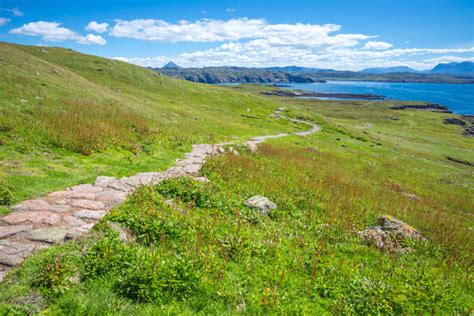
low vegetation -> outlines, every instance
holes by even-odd
[[[11,106],[8,111],[36,118],[30,129],[9,125],[4,148],[6,182],[0,184],[0,199],[8,204],[21,197],[65,184],[61,177],[71,177],[71,169],[80,168],[70,181],[77,181],[81,174],[128,173],[166,166],[193,142],[215,142],[234,135],[239,139],[301,128],[268,116],[277,107],[286,106],[285,116],[313,121],[322,127],[321,131],[306,137],[291,136],[266,141],[255,154],[243,146],[233,146],[240,154],[227,153],[208,159],[201,173],[211,181],[205,182],[184,178],[166,180],[155,186],[142,187],[100,221],[89,235],[41,251],[7,274],[0,288],[0,314],[207,314],[453,314],[468,315],[473,312],[473,194],[474,174],[471,165],[458,161],[472,161],[474,150],[472,139],[462,135],[462,127],[442,123],[453,115],[412,110],[390,110],[394,102],[300,100],[292,98],[258,96],[261,91],[275,88],[256,86],[215,88],[177,81],[143,72],[153,80],[164,80],[156,95],[152,85],[130,86],[125,76],[109,87],[105,81],[122,75],[119,71],[104,78],[108,65],[97,66],[91,56],[70,66],[69,51],[58,50],[58,54],[47,55],[48,64],[53,59],[96,83],[107,86],[106,91],[121,90],[120,95],[132,98],[125,103],[100,102],[92,98],[58,98],[55,106],[35,109],[25,102],[26,113]],[[410,242],[413,253],[399,254],[381,251],[362,242],[356,232],[376,224],[376,218],[384,214],[395,216],[418,229],[427,240]],[[48,153],[36,163],[48,163],[52,168],[43,185],[23,190],[14,174],[23,172],[24,181],[37,179],[26,158],[42,151]],[[266,216],[244,205],[245,199],[258,194],[268,198],[278,206]],[[168,101],[158,101],[145,112],[131,106],[142,92],[144,101],[166,97]],[[72,133],[69,128],[79,130],[86,124],[101,124],[100,131],[92,135]],[[192,122],[193,113],[201,120],[179,131],[180,124]],[[32,50],[31,56],[42,53],[40,48],[14,48],[20,51]],[[102,74],[92,75],[87,68],[89,64],[100,69]],[[173,123],[173,113],[187,112]],[[181,93],[182,97],[179,106],[171,101]],[[13,140],[27,147],[24,155]],[[123,157],[131,157],[132,163],[122,164]],[[76,117],[70,124],[57,122]],[[76,162],[65,170],[65,161]],[[133,97],[124,89],[136,89]],[[211,106],[220,99],[223,107]],[[131,66],[120,63],[123,71]],[[44,134],[29,132],[35,128]],[[236,107],[242,101],[245,108]]]

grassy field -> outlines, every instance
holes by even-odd
[[[237,93],[227,89],[172,79],[143,68],[120,62],[83,54],[60,48],[22,46],[0,43],[0,161],[0,190],[12,192],[11,203],[84,182],[90,182],[98,175],[124,176],[143,171],[160,171],[167,167],[194,143],[214,143],[232,138],[245,139],[252,136],[297,129],[287,122],[278,122],[268,117],[277,106],[271,101],[247,94]]]
[[[449,157],[473,163],[474,151],[473,139],[462,136],[461,127],[443,124],[443,119],[453,115],[419,111],[387,109],[395,102],[301,100],[259,96],[260,91],[274,88],[250,85],[231,88],[210,87],[172,80],[132,66],[116,62],[123,69],[112,76],[120,76],[128,69],[162,82],[155,92],[155,83],[128,86],[126,76],[111,85],[101,75],[94,72],[94,56],[80,62],[64,57],[73,52],[60,50],[42,60],[68,70],[110,92],[119,93],[124,103],[101,103],[94,95],[85,101],[79,97],[72,103],[61,95],[54,108],[74,112],[87,101],[124,110],[109,119],[125,129],[112,129],[117,141],[85,152],[51,142],[54,134],[44,134],[49,123],[64,129],[61,135],[68,135],[70,125],[37,119],[37,131],[29,139],[28,131],[18,131],[14,124],[8,132],[32,147],[23,153],[16,148],[14,140],[6,141],[5,152],[14,153],[25,160],[8,158],[9,166],[3,172],[14,187],[14,172],[32,172],[26,159],[36,154],[43,163],[58,160],[52,170],[61,170],[63,161],[75,156],[74,181],[88,179],[98,173],[131,173],[154,166],[163,168],[193,142],[212,142],[235,136],[239,138],[296,129],[285,121],[266,117],[277,107],[286,106],[285,115],[317,122],[323,130],[307,137],[289,137],[266,141],[256,154],[237,146],[240,156],[225,154],[207,160],[202,173],[212,181],[205,183],[184,179],[168,180],[156,186],[141,188],[123,204],[108,214],[88,237],[46,249],[30,258],[18,269],[12,270],[0,288],[0,313],[91,314],[278,314],[451,314],[470,315],[474,309],[473,250],[474,173],[472,165],[451,161]],[[420,230],[428,241],[411,243],[414,252],[402,255],[380,251],[363,243],[356,232],[375,223],[381,214],[393,215]],[[24,173],[25,181],[39,182],[35,190],[25,182],[23,196],[34,195],[65,183],[58,174],[50,173],[44,183],[32,174]],[[256,193],[268,197],[279,206],[267,217],[243,205],[244,200]],[[141,139],[148,139],[152,154],[130,149],[126,144],[141,144]],[[131,232],[129,240],[122,241],[111,223],[119,223]],[[12,47],[33,56],[42,55],[42,48]],[[30,103],[23,103],[6,108],[17,116]],[[116,166],[128,155],[136,157],[135,164]],[[111,115],[108,108],[94,114],[100,117]],[[192,122],[195,115],[207,123],[181,124]],[[124,127],[136,120],[133,133]],[[134,98],[142,94],[141,103],[135,108]],[[181,142],[179,146],[172,142],[172,134]],[[191,116],[174,116],[182,111]]]

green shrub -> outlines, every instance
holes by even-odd
[[[4,206],[8,206],[11,205],[13,198],[12,188],[5,183],[1,181],[0,182],[0,205]]]
[[[144,251],[138,257],[135,263],[130,265],[118,278],[116,286],[117,292],[124,296],[135,300],[139,302],[150,302],[165,303],[174,300],[182,300],[189,297],[195,293],[199,286],[199,274],[191,261],[179,255],[172,254],[170,255],[157,254],[156,252]]]
[[[37,274],[36,277],[32,284],[48,296],[57,296],[62,294],[70,288],[71,284],[71,278],[73,275],[75,270],[74,265],[65,258],[57,254],[57,255],[46,258],[42,263],[41,273]]]

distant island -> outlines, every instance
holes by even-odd
[[[189,68],[183,68],[172,62],[161,68],[150,68],[165,75],[190,81],[211,84],[234,83],[274,83],[278,84],[291,83],[323,83],[327,80],[347,80],[370,81],[393,82],[430,83],[448,83],[459,84],[474,83],[474,63],[467,61],[459,63],[439,64],[430,70],[424,71],[418,71],[405,66],[382,68],[384,67],[362,69],[361,71],[341,71],[329,69],[311,68],[294,66],[280,67],[254,68],[225,66],[219,67]]]

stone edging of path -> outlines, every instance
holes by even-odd
[[[184,158],[178,159],[175,165],[163,172],[148,172],[118,179],[112,177],[98,176],[93,184],[84,184],[71,187],[64,190],[51,193],[44,197],[28,200],[11,207],[12,213],[1,218],[0,229],[0,282],[2,281],[6,270],[18,266],[31,254],[35,251],[69,239],[73,239],[86,233],[110,210],[121,203],[133,192],[138,188],[145,185],[154,185],[165,179],[185,176],[196,177],[203,165],[207,156],[219,154],[225,152],[224,146],[232,143],[223,143],[214,145],[204,144],[192,145],[192,151],[186,154]],[[288,133],[255,137],[244,143],[253,151],[257,151],[257,145],[267,139],[283,137],[292,135],[303,136],[309,135],[320,130],[319,126],[310,122],[294,119],[290,119],[282,115],[284,108],[279,108],[272,116],[310,125],[312,129],[302,132]],[[232,148],[228,148],[230,152],[236,152]],[[207,179],[197,178],[203,180]]]

